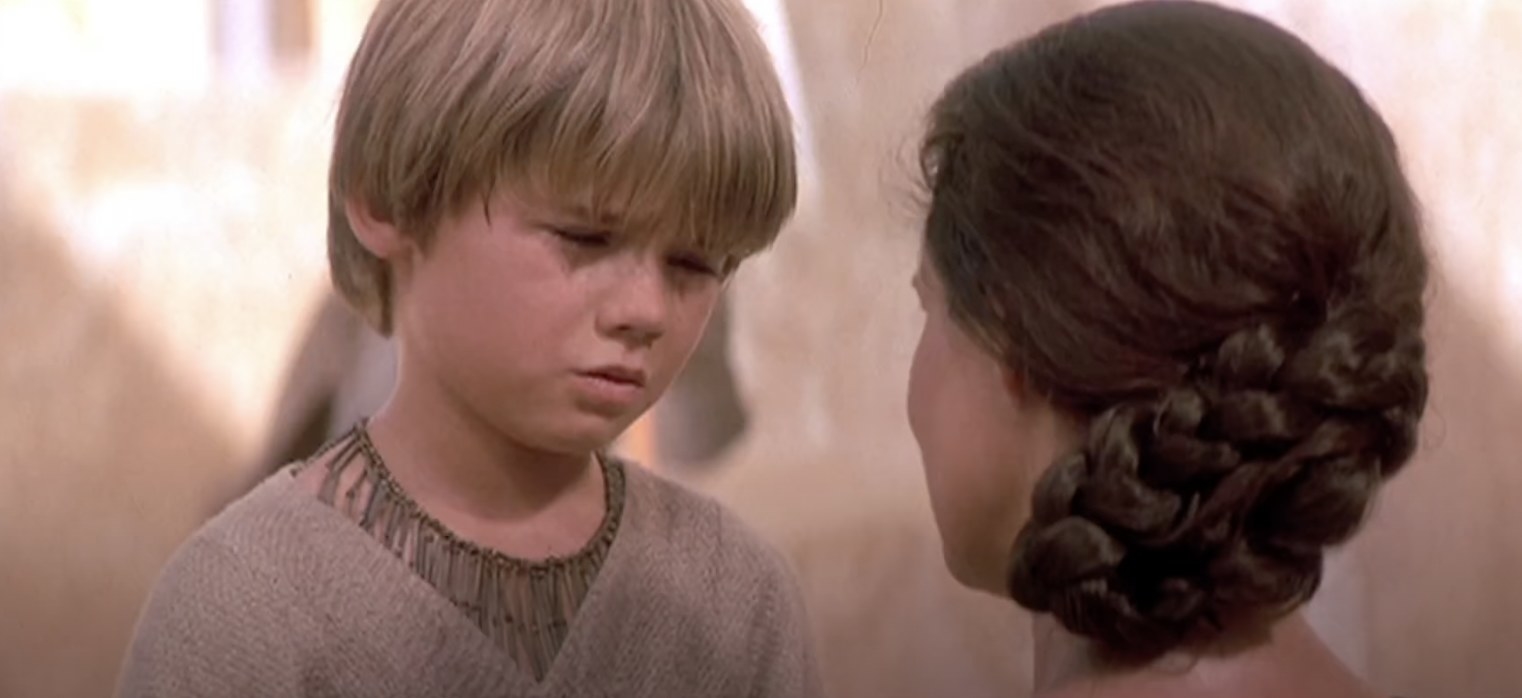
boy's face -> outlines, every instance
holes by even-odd
[[[583,453],[607,445],[662,394],[692,353],[725,284],[719,261],[597,224],[566,210],[524,205],[503,194],[444,219],[426,250],[411,250],[403,267],[398,269],[397,332],[403,343],[403,369],[419,375],[401,376],[436,394],[442,403],[482,420],[522,447],[557,454]]]

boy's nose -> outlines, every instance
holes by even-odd
[[[670,293],[662,265],[659,260],[641,260],[626,265],[607,295],[601,317],[602,331],[632,346],[643,347],[652,344],[664,334],[669,311]]]

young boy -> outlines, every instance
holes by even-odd
[[[139,621],[120,684],[121,696],[378,695],[501,696],[811,696],[820,693],[801,603],[783,560],[719,505],[606,455],[603,449],[660,395],[692,352],[729,273],[772,241],[795,203],[795,168],[789,116],[765,49],[744,9],[730,0],[381,0],[355,56],[339,110],[330,182],[330,257],[335,285],[368,322],[398,339],[398,382],[386,406],[313,458],[279,472],[213,520],[178,551],[158,582]]]

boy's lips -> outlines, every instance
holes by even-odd
[[[637,387],[643,387],[646,382],[646,374],[644,370],[637,367],[622,365],[608,365],[581,372],[585,376],[604,379],[616,383],[627,384]]]
[[[644,399],[646,376],[643,370],[628,366],[614,365],[578,372],[577,391],[587,408],[609,417],[626,414],[642,404]]]

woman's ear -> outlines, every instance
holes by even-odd
[[[1037,396],[1032,389],[1028,375],[1022,371],[1005,366],[1001,368],[1003,386],[1008,396],[1017,406],[1029,402],[1032,398]]]
[[[1003,385],[1007,395],[1026,424],[1044,434],[1039,438],[1047,440],[1053,450],[1040,463],[1053,463],[1058,455],[1079,448],[1089,427],[1090,418],[1057,405],[1050,394],[1038,389],[1032,382],[1031,377],[1024,371],[1003,367]]]
[[[346,197],[345,202],[345,214],[350,226],[361,245],[374,256],[384,261],[396,261],[411,249],[412,241],[393,223],[376,216],[368,204],[355,197]]]

